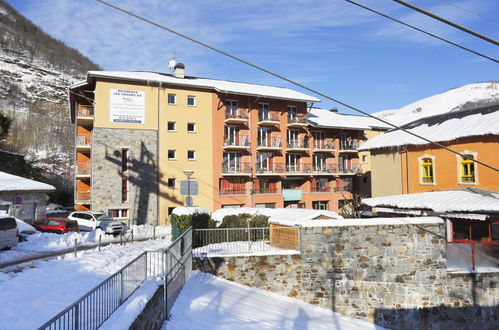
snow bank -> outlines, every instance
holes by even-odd
[[[306,226],[310,223],[320,226],[324,224],[328,223],[337,219],[343,219],[343,217],[332,211],[323,210],[307,209],[288,209],[278,209],[279,211],[273,214],[269,219],[269,223],[282,225],[289,226]]]
[[[286,297],[256,288],[249,287],[197,271],[192,273],[191,277],[184,286],[171,311],[171,319],[163,324],[162,330],[188,329],[192,330],[211,329],[311,329],[341,329],[345,330],[384,329],[368,322],[347,317],[335,312],[309,304],[293,298]]]
[[[172,212],[172,214],[181,215],[189,215],[198,213],[205,214],[209,214],[209,212],[205,209],[201,207],[189,207],[181,206],[179,207],[175,207]]]
[[[34,227],[29,224],[28,224],[25,222],[16,218],[17,228],[18,226],[18,230],[21,234],[22,232],[29,233],[36,233],[37,231]]]
[[[163,284],[164,280],[158,277],[151,277],[142,283],[142,284],[133,295],[111,315],[99,328],[99,330],[129,329],[136,318],[143,310],[148,302],[153,297],[159,286]]]
[[[77,258],[69,256],[49,261],[34,261],[34,268],[26,269],[19,273],[0,274],[0,329],[35,329],[67,307],[111,275],[115,273],[144,251],[165,248],[171,244],[170,238],[153,240],[124,245],[112,245],[105,247],[100,251],[82,251]]]

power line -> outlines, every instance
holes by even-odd
[[[401,0],[392,0],[407,7],[417,11],[423,14],[440,21],[451,26],[463,31],[474,36],[491,43],[499,47],[499,42],[496,40],[479,33],[467,28],[448,20],[441,17],[437,15],[425,10],[406,2]]]
[[[467,9],[463,7],[458,6],[449,1],[445,0],[439,0],[446,3],[456,8],[469,13],[476,16],[486,19],[494,23],[499,25],[499,22],[496,20],[491,18],[474,12]]]
[[[404,22],[399,20],[367,7],[350,0],[344,0],[353,4],[384,17],[416,30],[423,33],[450,44],[469,52],[492,61],[499,64],[499,61],[493,58],[475,51],[470,49],[448,40],[426,31]]]
[[[110,7],[143,21],[153,25],[207,48],[245,64],[292,84],[316,94],[358,112],[370,117],[390,126],[401,130],[406,133],[421,139],[431,144],[465,158],[466,156],[443,145],[437,142],[432,141],[428,139],[389,122],[385,120],[372,115],[362,110],[313,89],[280,75],[266,69],[236,56],[226,52],[188,36],[167,27],[163,26],[148,19],[116,6],[105,1],[101,0],[95,0]],[[499,170],[492,166],[474,159],[473,161],[498,172]]]

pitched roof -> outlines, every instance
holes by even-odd
[[[53,191],[57,189],[54,186],[40,182],[28,179],[14,175],[3,172],[0,172],[0,191],[4,192],[11,191]]]
[[[213,90],[224,93],[239,94],[263,97],[277,98],[282,99],[309,102],[321,102],[318,98],[287,88],[255,84],[237,82],[188,76],[181,78],[176,78],[169,74],[150,72],[104,71],[89,71],[87,75],[87,82],[94,78],[106,78],[147,82],[153,82],[167,84],[177,85],[194,88],[204,88]],[[81,86],[83,82],[79,82],[71,87],[76,87]]]
[[[374,207],[393,207],[407,209],[425,209],[440,213],[447,212],[499,212],[499,193],[486,191],[475,189],[466,189],[462,189],[428,192],[400,195],[396,195],[363,199],[361,203]]]
[[[499,105],[495,105],[488,107],[458,112],[454,112],[436,116],[421,119],[403,126],[406,130],[436,142],[450,141],[465,137],[492,135],[499,135]],[[358,149],[359,151],[393,147],[397,147],[405,145],[420,145],[429,144],[425,140],[409,134],[401,130],[397,129],[375,137],[367,141]]]
[[[346,114],[342,114],[319,108],[312,108],[309,113],[308,118],[308,123],[313,126],[317,127],[338,128],[345,128],[357,130],[382,129],[388,129],[393,127],[367,116],[363,116]]]

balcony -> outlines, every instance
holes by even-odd
[[[334,140],[317,140],[315,141],[314,142],[313,151],[316,152],[334,152],[335,150]]]
[[[282,190],[283,200],[286,201],[300,201],[302,198],[302,190],[298,189],[284,189]]]
[[[287,143],[286,150],[289,151],[308,151],[309,149],[309,145],[308,140],[300,139],[295,139],[291,140],[288,140]]]
[[[327,192],[331,192],[331,187],[327,186],[312,186],[310,190],[312,192],[316,193]]]
[[[308,125],[306,116],[296,116],[294,117],[288,117],[288,122],[287,126],[291,128],[292,127],[307,127]]]
[[[91,136],[90,134],[86,134],[84,135],[77,135],[76,140],[76,148],[79,149],[90,149],[91,143]]]
[[[280,122],[279,115],[278,113],[268,112],[259,112],[258,115],[258,124],[263,126],[268,125],[278,125]]]
[[[312,174],[312,170],[310,165],[308,164],[286,164],[286,175],[291,176],[297,176],[310,175]]]
[[[246,124],[248,120],[247,110],[238,109],[234,107],[227,107],[225,115],[225,120],[223,121],[227,124]]]
[[[78,105],[77,112],[77,118],[78,124],[91,124],[93,123],[94,111],[94,107],[89,105]]]
[[[246,190],[244,189],[220,189],[219,191],[219,195],[224,195],[222,196],[231,195],[244,195],[246,194]]]
[[[251,176],[251,164],[249,163],[237,162],[226,162],[222,163],[222,175],[225,176]]]
[[[313,164],[312,169],[312,174],[315,175],[326,175],[333,176],[335,172],[336,174],[338,165],[336,164]]]
[[[246,135],[237,135],[233,136],[224,136],[224,149],[227,150],[234,150],[249,149],[250,146],[249,141],[249,137]]]
[[[253,189],[252,193],[256,195],[261,195],[268,194],[266,195],[274,194],[278,194],[278,190],[276,187],[272,188],[264,188],[256,187],[258,188]]]
[[[342,164],[334,164],[334,174],[337,175],[355,175],[361,173],[361,169],[359,164],[355,164],[347,166],[346,166]]]
[[[83,162],[81,163],[77,163],[76,170],[76,177],[79,178],[90,178],[91,174],[91,163],[89,162]]]
[[[282,174],[285,172],[283,164],[278,164],[272,163],[274,164],[264,163],[256,163],[256,169],[255,167],[256,175],[259,176],[265,176],[263,175],[272,176],[277,176]]]
[[[87,191],[77,191],[76,194],[76,203],[82,204],[86,204],[90,203],[91,199],[90,191],[89,190]]]
[[[258,139],[257,143],[257,150],[280,150],[282,147],[281,137],[279,137],[269,138],[271,137],[267,138]]]
[[[349,141],[344,141],[344,140],[340,142],[340,148],[339,152],[348,153],[356,153],[359,146],[359,142],[357,140]]]

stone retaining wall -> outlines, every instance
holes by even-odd
[[[499,284],[499,273],[477,274],[455,274],[447,272],[445,266],[445,224],[425,224],[421,225],[393,225],[305,228],[301,230],[302,250],[300,255],[285,255],[194,259],[194,267],[239,283],[264,289],[334,310],[345,315],[369,321],[388,328],[429,328],[439,328],[443,325],[453,328],[469,328],[476,323],[490,329],[498,324]]]
[[[157,290],[153,296],[147,303],[143,310],[137,317],[129,328],[131,330],[159,330],[162,326],[165,318],[164,315],[165,311],[164,300],[164,285],[160,285]]]

